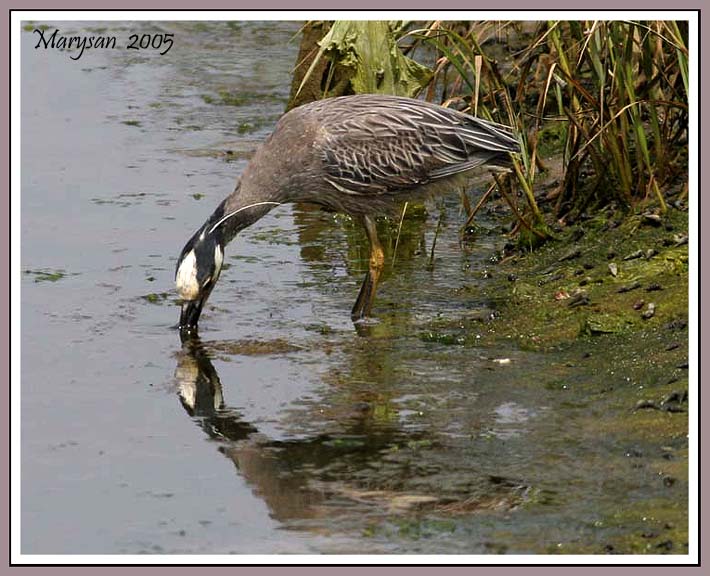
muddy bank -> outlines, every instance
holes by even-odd
[[[569,413],[569,427],[582,435],[590,434],[630,463],[630,479],[645,475],[657,488],[654,498],[637,498],[631,493],[627,503],[595,520],[595,525],[613,527],[614,534],[603,547],[609,553],[686,553],[688,533],[687,499],[688,479],[688,367],[688,214],[682,205],[659,217],[643,210],[632,214],[609,210],[559,231],[557,240],[533,252],[498,256],[501,260],[487,275],[485,292],[490,296],[494,313],[479,322],[487,326],[478,340],[470,339],[470,328],[443,323],[425,337],[441,342],[488,347],[497,342],[513,342],[522,350],[533,350],[546,355],[557,376],[544,386],[556,394]],[[579,553],[600,551],[580,542],[566,549]]]

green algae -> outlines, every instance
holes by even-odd
[[[219,90],[215,95],[209,94],[203,94],[202,99],[206,104],[215,105],[240,107],[250,105],[258,105],[267,102],[286,102],[283,98],[277,94],[273,94],[252,92],[238,92],[224,89],[226,90]]]
[[[675,502],[661,498],[647,502],[632,504],[627,508],[610,513],[596,522],[596,528],[617,532],[617,536],[604,546],[604,552],[619,554],[688,554],[688,531],[687,502]]]
[[[142,299],[146,301],[151,304],[159,304],[166,303],[174,295],[169,292],[163,292],[161,293],[150,293],[142,296]],[[172,299],[170,303],[172,306]]]
[[[628,217],[618,224],[615,215],[611,218],[601,216],[565,231],[557,242],[550,242],[542,248],[509,261],[502,267],[504,272],[515,273],[517,280],[510,285],[499,282],[492,291],[494,301],[504,321],[496,324],[497,331],[517,338],[527,346],[540,349],[570,342],[578,337],[638,331],[656,327],[688,313],[688,245],[679,243],[687,229],[687,213],[671,209],[664,218],[665,226],[661,228],[645,225],[639,215]],[[654,303],[654,315],[648,319],[642,316],[649,303]],[[638,250],[650,256],[624,259]],[[568,258],[571,243],[578,247],[572,253],[578,255]]]
[[[79,273],[71,273],[61,269],[38,269],[36,270],[28,269],[24,271],[24,275],[33,276],[35,283],[46,282],[54,283],[59,281],[68,276],[75,276]]]
[[[505,262],[498,277],[505,278],[507,272],[516,274],[516,282],[496,281],[492,292],[498,315],[484,336],[487,342],[504,338],[518,342],[519,347],[570,358],[566,377],[550,380],[545,387],[552,393],[567,394],[571,389],[588,400],[576,404],[575,424],[581,437],[596,435],[610,445],[633,446],[628,454],[640,457],[637,465],[657,476],[658,490],[666,486],[666,496],[630,499],[628,505],[603,512],[597,528],[604,528],[604,542],[569,541],[548,546],[547,553],[687,554],[688,546],[688,402],[695,399],[688,396],[688,276],[687,213],[671,209],[663,218],[662,226],[649,225],[642,215],[608,214],[562,232],[559,242],[551,242],[536,252]],[[651,302],[654,313],[643,317]],[[569,305],[576,295],[578,305]],[[534,497],[526,506],[536,506]]]

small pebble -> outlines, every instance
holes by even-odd
[[[667,405],[662,408],[665,412],[674,413],[681,413],[685,412],[685,411],[681,406],[673,405]]]
[[[656,214],[647,213],[643,215],[643,222],[655,226],[662,226],[662,220],[660,216]]]
[[[651,258],[657,254],[657,251],[654,249],[653,248],[646,250],[646,251],[644,255],[646,260],[650,260]]]
[[[578,257],[581,253],[581,250],[577,247],[573,248],[573,249],[562,256],[559,259],[560,262],[574,259]]]
[[[655,314],[656,305],[653,303],[648,303],[647,308],[641,315],[642,319],[647,320],[653,317]]]
[[[569,307],[575,307],[585,305],[590,305],[590,299],[588,295],[585,291],[579,290],[573,293],[568,304]]]
[[[571,298],[568,292],[562,289],[554,293],[554,299],[558,301]]]
[[[678,330],[684,330],[687,326],[687,321],[680,319],[676,319],[664,325],[664,329],[671,331]]]
[[[654,402],[649,400],[639,400],[636,404],[634,408],[634,410],[645,409],[660,409],[658,405]]]
[[[642,250],[637,250],[622,258],[626,261],[636,259],[642,257],[644,254]]]
[[[636,301],[633,305],[633,309],[635,310],[639,310],[645,305],[645,301],[641,299],[641,300]]]
[[[676,234],[673,238],[674,243],[674,247],[678,247],[679,246],[688,244],[688,235],[686,234]]]
[[[663,290],[663,288],[660,284],[656,283],[651,283],[646,289],[647,292],[659,291]]]
[[[608,267],[610,272],[613,277],[617,277],[618,273],[618,266],[614,263],[613,262],[608,265]]]
[[[638,281],[634,281],[632,284],[620,287],[621,288],[617,289],[617,293],[625,293],[641,287],[641,283]]]
[[[566,275],[562,272],[560,272],[548,278],[539,280],[538,283],[539,286],[543,286],[548,283],[563,279]]]

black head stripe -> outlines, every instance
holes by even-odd
[[[214,274],[215,268],[215,250],[219,243],[217,238],[218,234],[210,234],[206,233],[203,240],[198,240],[194,247],[196,261],[198,282],[202,283],[208,277]]]

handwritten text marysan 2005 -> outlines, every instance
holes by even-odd
[[[73,51],[79,52],[69,56],[72,60],[79,60],[84,54],[85,50],[98,49],[116,49],[118,45],[117,36],[99,36],[77,35],[68,36],[62,35],[58,29],[54,29],[51,33],[45,34],[46,30],[34,29],[33,33],[40,35],[34,49],[40,48]],[[156,33],[154,34],[131,34],[125,48],[131,50],[162,50],[159,55],[165,55],[172,47],[174,33]]]

